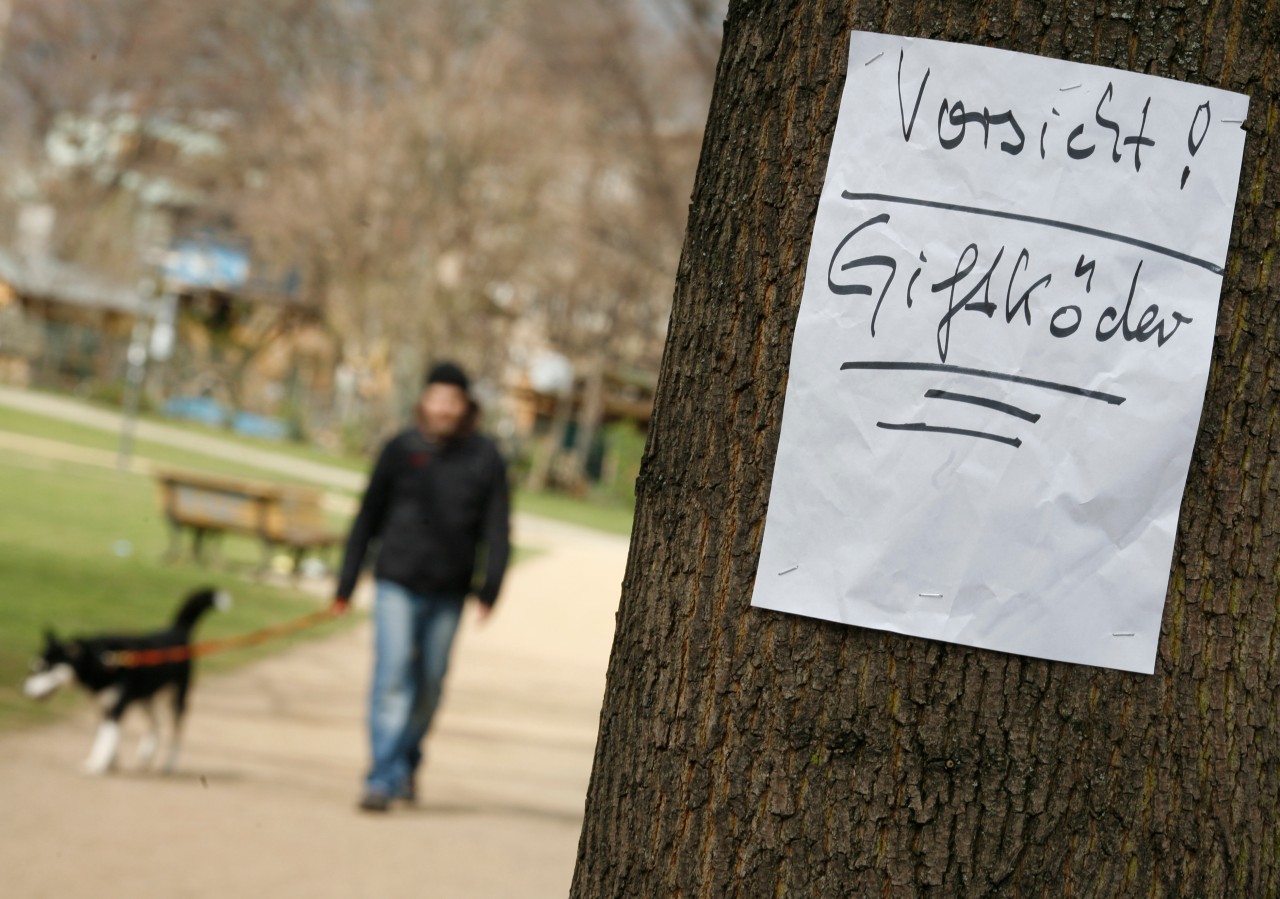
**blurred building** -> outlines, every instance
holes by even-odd
[[[92,381],[109,382],[121,377],[134,324],[142,305],[136,288],[114,282],[80,267],[45,256],[23,256],[0,247],[0,382],[72,390]]]

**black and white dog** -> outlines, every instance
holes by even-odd
[[[170,772],[176,763],[181,727],[192,671],[191,660],[163,661],[159,664],[124,667],[112,661],[115,653],[169,649],[189,645],[194,627],[204,613],[213,608],[225,609],[230,606],[230,595],[208,587],[189,594],[168,629],[144,635],[104,635],[63,641],[47,630],[45,650],[32,662],[32,671],[24,683],[24,694],[34,699],[45,699],[70,682],[77,682],[96,697],[105,714],[84,767],[88,774],[102,774],[115,767],[120,741],[120,721],[127,708],[136,702],[144,708],[151,726],[138,745],[139,767],[148,768],[154,757],[160,740],[159,720],[152,703],[158,692],[171,690],[173,715],[172,735],[163,769]]]

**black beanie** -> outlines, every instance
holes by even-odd
[[[464,392],[469,392],[469,380],[462,368],[451,362],[442,362],[433,366],[430,370],[425,381],[425,387],[434,384],[447,384],[459,387]]]

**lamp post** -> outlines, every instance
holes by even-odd
[[[143,278],[139,285],[139,300],[138,313],[134,322],[126,357],[127,362],[120,434],[117,458],[117,469],[127,470],[130,464],[142,383],[145,377],[148,355],[148,342],[151,330],[152,299],[155,289],[154,281],[150,278]]]
[[[139,287],[140,303],[139,314],[134,324],[127,353],[127,365],[117,465],[120,470],[129,469],[142,391],[148,365],[151,360],[162,362],[169,358],[173,347],[177,298],[168,292],[155,297],[157,286],[155,279],[148,277],[142,280]]]

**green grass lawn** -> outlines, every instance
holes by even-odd
[[[535,493],[517,489],[512,504],[518,510],[621,535],[630,534],[634,510],[629,503],[585,500],[555,493]],[[0,406],[0,430],[48,440],[53,440],[105,453],[115,454],[120,435],[93,427]],[[292,483],[307,483],[305,479],[263,470],[248,464],[140,439],[133,446],[135,456],[163,466],[242,478]],[[320,450],[247,438],[196,425],[178,424],[187,432],[204,433],[252,447],[314,461],[322,461],[347,470],[367,471],[372,461],[323,454]]]
[[[618,535],[630,535],[634,511],[630,505],[619,502],[589,501],[554,493],[537,493],[521,490],[516,490],[513,500],[515,510],[538,515]]]
[[[182,430],[192,434],[207,436],[234,443],[253,449],[267,450],[277,454],[357,472],[366,472],[371,461],[358,455],[345,455],[332,452],[305,443],[283,440],[272,440],[247,436],[226,428],[219,428],[194,422],[173,419],[151,414],[140,416],[140,420]],[[106,411],[119,412],[115,407],[102,406]]]
[[[75,446],[112,454],[118,451],[119,435],[105,430],[11,408],[0,405],[0,430],[43,439],[64,442]],[[262,469],[236,461],[144,440],[136,440],[133,445],[133,455],[165,467],[193,470],[235,477],[300,484],[310,483],[303,478],[291,476],[274,471],[266,472]],[[242,437],[233,442],[300,458],[310,458],[314,455],[284,452],[276,445],[248,441]],[[359,467],[352,459],[340,464],[333,462],[335,466],[351,470]],[[224,439],[223,433],[206,430],[208,434]]]
[[[168,540],[152,482],[148,478],[85,465],[51,462],[5,453],[0,456],[0,606],[0,727],[40,721],[84,699],[68,695],[48,704],[35,704],[20,695],[21,682],[48,626],[64,637],[107,630],[140,631],[165,625],[187,591],[209,584],[228,589],[236,601],[231,611],[206,617],[197,633],[200,638],[244,633],[309,613],[319,607],[316,600],[297,591],[259,583],[245,577],[260,558],[252,541],[226,541],[226,558],[220,568],[201,567],[190,562],[166,563],[161,559]],[[241,663],[286,644],[274,643],[269,646],[211,657],[198,663],[205,672]],[[351,616],[308,633],[325,633],[351,624]]]
[[[225,427],[217,427],[193,421],[167,417],[153,412],[142,412],[137,421],[161,425],[195,435],[207,436],[257,450],[267,450],[277,454],[358,472],[365,471],[370,461],[357,455],[341,455],[306,443],[247,436]],[[95,400],[80,400],[64,394],[32,389],[27,392],[32,396],[48,396],[57,400],[78,402],[87,409],[119,415],[122,411],[119,406]],[[114,451],[119,435],[98,431],[106,437],[106,445]],[[0,422],[12,411],[0,406]],[[150,457],[152,453],[142,453]]]
[[[615,534],[626,535],[631,531],[633,509],[629,504],[618,502],[588,501],[556,493],[534,493],[517,489],[513,502],[517,511],[523,511]],[[102,452],[116,453],[119,435],[99,429],[0,406],[0,430],[45,439],[58,441]],[[305,484],[305,479],[264,471],[251,465],[147,441],[136,441],[133,455],[164,466],[243,478]],[[230,438],[223,432],[186,424],[182,429],[234,440],[244,445],[317,461],[323,461],[348,470],[366,471],[372,461],[322,455],[319,451],[239,437]]]

